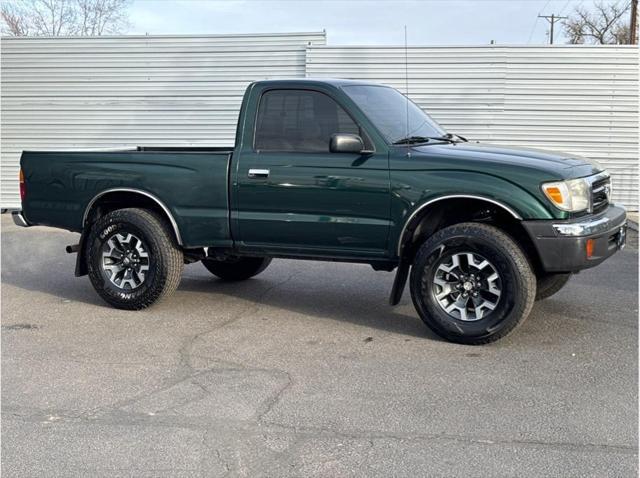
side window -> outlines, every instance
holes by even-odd
[[[360,128],[351,118],[333,99],[326,95],[318,92],[306,90],[271,90],[262,95],[258,110],[254,143],[254,149],[264,151],[299,152],[329,152],[329,143],[331,135],[336,133],[361,134]]]

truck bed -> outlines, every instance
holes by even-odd
[[[109,151],[63,151],[49,152],[25,151],[21,158],[21,166],[24,176],[26,194],[22,204],[25,217],[30,223],[62,228],[77,232],[81,231],[87,210],[93,201],[105,194],[114,194],[119,191],[140,191],[162,203],[171,213],[179,229],[182,243],[185,247],[212,246],[227,246],[231,244],[229,225],[229,213],[228,174],[232,152],[230,148],[202,147],[139,147],[135,150]]]

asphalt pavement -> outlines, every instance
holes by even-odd
[[[407,291],[398,307],[386,305],[394,273],[376,272],[364,265],[277,260],[261,275],[242,283],[224,283],[211,276],[200,263],[186,266],[181,286],[172,297],[143,312],[125,312],[108,307],[94,292],[87,277],[74,278],[74,256],[64,253],[64,246],[77,242],[78,235],[48,228],[17,228],[2,214],[2,477],[128,476],[142,477],[257,476],[279,477],[404,476],[482,477],[515,476],[638,476],[638,251],[630,246],[599,267],[579,274],[555,297],[537,304],[527,322],[499,343],[478,347],[456,345],[439,340],[421,324]]]

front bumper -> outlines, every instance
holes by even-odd
[[[548,272],[575,272],[598,265],[616,252],[624,247],[626,240],[627,223],[625,209],[621,207],[612,205],[604,212],[596,216],[563,221],[523,221],[524,226],[528,232],[535,246],[541,260],[544,270]],[[587,255],[587,245],[590,240],[591,255]]]
[[[13,210],[12,215],[13,222],[17,225],[21,227],[29,227],[30,225],[24,216],[22,212],[23,211],[14,211]]]

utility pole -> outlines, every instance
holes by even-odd
[[[631,0],[631,8],[630,31],[630,44],[637,44],[637,22],[638,10],[637,12],[638,4],[638,0]]]
[[[553,44],[554,40],[554,24],[559,20],[563,19],[567,19],[568,17],[557,16],[554,14],[552,14],[548,16],[542,15],[538,15],[539,18],[543,18],[547,20],[550,24],[550,44]]]

